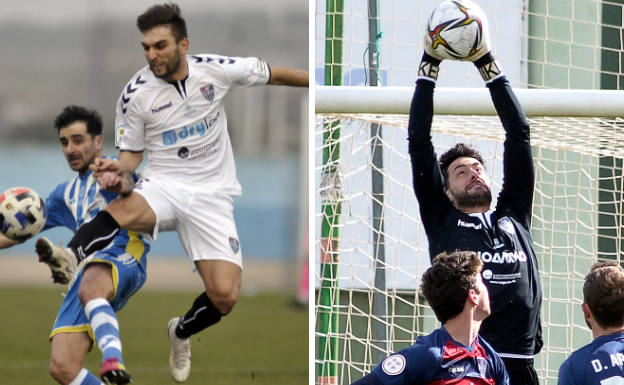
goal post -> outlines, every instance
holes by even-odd
[[[337,369],[337,384],[348,384],[370,371],[378,362],[378,351],[387,354],[413,344],[418,336],[429,333],[439,324],[418,291],[420,277],[429,264],[428,246],[412,187],[411,167],[407,147],[407,113],[413,92],[411,87],[366,88],[362,87],[317,87],[315,165],[319,193],[330,190],[333,182],[340,187],[341,222],[334,224],[339,231],[340,257],[335,266],[338,302],[335,308],[339,325],[332,336],[338,341],[338,354],[333,359]],[[536,177],[533,211],[532,230],[543,288],[542,319],[545,347],[536,357],[536,368],[543,384],[555,384],[559,366],[570,353],[592,340],[580,310],[583,279],[592,264],[599,259],[623,261],[624,199],[624,97],[621,91],[542,90],[517,89],[516,93],[529,118]],[[483,154],[487,171],[493,183],[493,197],[497,197],[501,187],[504,132],[487,90],[441,88],[435,90],[435,114],[431,132],[438,155],[460,141],[475,147]],[[333,163],[339,173],[330,180],[322,178],[323,130],[330,127],[340,127],[340,158]],[[375,199],[371,178],[373,172],[381,172],[384,191],[382,206],[384,228],[375,228],[371,202]],[[379,270],[378,251],[374,238],[383,236],[385,289],[375,284],[375,272]],[[376,169],[370,147],[375,140],[382,147],[383,169]],[[373,308],[373,298],[381,293],[386,300],[386,314],[377,314]],[[375,340],[374,324],[385,324],[387,340]],[[371,136],[371,123],[383,127],[383,138]],[[325,219],[323,212],[316,215],[317,224]],[[328,358],[316,355],[316,363],[322,362]],[[448,108],[447,102],[461,107]]]

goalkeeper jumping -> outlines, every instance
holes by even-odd
[[[530,232],[534,179],[534,170],[530,144],[530,133],[528,121],[511,88],[510,84],[490,51],[485,30],[485,39],[480,50],[466,59],[474,63],[486,84],[506,134],[503,159],[504,171],[503,184],[496,206],[492,207],[491,183],[486,173],[482,156],[475,149],[460,143],[441,155],[438,161],[432,142],[431,129],[433,114],[433,95],[441,59],[426,43],[411,104],[408,130],[409,150],[412,166],[414,191],[419,203],[421,217],[428,239],[430,256],[458,250],[476,251],[484,263],[482,277],[490,293],[492,312],[483,322],[480,333],[502,357],[508,371],[511,385],[539,384],[533,358],[542,348],[540,311],[542,299],[542,293],[536,257]]]

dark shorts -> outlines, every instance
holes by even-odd
[[[534,367],[534,359],[524,359],[502,358],[507,370],[510,380],[510,385],[538,385],[539,383],[538,377]]]

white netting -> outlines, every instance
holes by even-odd
[[[325,214],[320,209],[333,197],[339,197],[341,212],[337,226],[339,230],[337,279],[340,295],[338,314],[338,330],[331,334],[338,339],[338,379],[340,384],[348,384],[371,370],[384,355],[414,343],[417,336],[431,332],[435,326],[435,318],[417,294],[418,279],[429,263],[427,244],[412,186],[411,168],[407,148],[407,115],[317,115],[315,160],[318,185],[316,226],[319,230]],[[620,118],[563,118],[542,117],[530,119],[536,178],[532,231],[542,279],[544,299],[542,313],[545,347],[536,358],[536,366],[543,384],[555,384],[560,363],[573,351],[591,340],[580,310],[583,278],[598,257],[618,260],[622,258],[622,215],[624,140],[624,120]],[[502,159],[504,132],[497,116],[459,116],[435,115],[432,129],[436,152],[440,154],[457,142],[469,143],[481,151],[493,182],[493,196],[497,196],[502,183]],[[375,286],[375,265],[380,265],[374,243],[372,172],[371,142],[378,139],[383,147],[383,167],[378,169],[382,176],[385,262],[379,268],[385,279],[384,287]],[[327,147],[322,137],[329,127],[340,127],[339,146]],[[387,306],[381,313],[373,308],[374,293],[384,296]],[[322,178],[322,173],[334,166],[340,179]],[[371,123],[380,124],[382,134],[371,137]],[[316,257],[321,255],[320,232],[316,229]],[[316,363],[320,365],[329,358],[317,351]],[[340,155],[333,163],[330,151],[339,147]],[[317,288],[321,278],[320,264],[316,264]]]

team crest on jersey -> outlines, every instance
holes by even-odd
[[[209,84],[209,85],[201,87],[200,90],[206,99],[211,103],[212,103],[214,99],[215,93],[214,85],[213,84]]]
[[[485,358],[479,357],[478,356],[477,361],[478,369],[481,376],[485,378],[487,373],[488,363],[488,362]]]
[[[508,217],[504,217],[500,219],[499,218],[498,224],[501,229],[507,233],[511,235],[515,234],[515,229],[512,222],[511,221]]]
[[[239,240],[233,237],[229,237],[229,244],[232,250],[235,254],[237,254],[240,248],[240,245]]]
[[[395,354],[388,357],[383,361],[382,365],[382,369],[385,374],[392,376],[397,375],[403,372],[406,366],[406,362],[405,357],[399,354]]]

